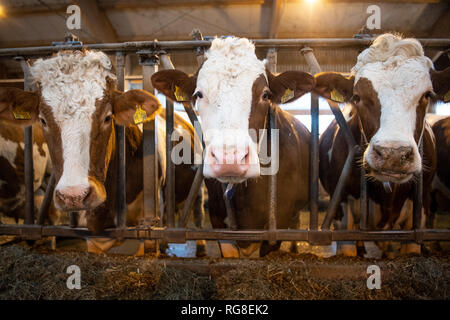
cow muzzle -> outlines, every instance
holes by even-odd
[[[244,181],[249,178],[259,176],[259,161],[253,159],[252,152],[248,146],[241,148],[227,148],[229,149],[214,147],[208,148],[206,152],[204,174],[208,177],[215,178],[222,182],[231,183],[239,183]]]
[[[420,157],[417,150],[412,146],[393,141],[390,141],[381,143],[381,142],[371,144],[364,155],[364,164],[369,173],[377,179],[382,182],[404,183],[409,181],[413,177],[414,173],[419,171],[421,167]]]
[[[55,204],[57,208],[62,211],[71,211],[90,210],[94,209],[103,203],[106,199],[106,193],[103,185],[97,182],[89,181],[89,185],[66,186],[55,190],[54,199]]]

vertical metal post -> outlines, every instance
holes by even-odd
[[[175,216],[174,218],[175,210],[175,169],[174,164],[171,157],[172,153],[172,134],[174,130],[174,104],[170,99],[166,99],[166,192],[165,201],[166,203],[165,210],[167,214],[167,226],[170,228],[175,226]]]
[[[361,176],[360,183],[360,221],[359,225],[361,230],[367,230],[368,228],[368,206],[367,189],[368,187],[366,179],[366,172],[364,168],[365,167],[361,167],[361,173],[360,171]]]
[[[144,214],[145,224],[150,225],[155,225],[158,218],[158,168],[156,122],[156,117],[155,119],[144,123],[143,126],[143,154],[144,152],[143,166]],[[143,77],[143,89],[153,93],[154,89],[151,82],[151,76],[158,71],[159,60],[157,55],[147,52],[137,52],[140,54],[140,64],[142,65]]]
[[[413,210],[413,228],[416,229],[420,229],[421,227],[421,221],[423,201],[423,173],[421,170],[421,172],[417,174],[417,179],[413,189],[414,193]],[[422,137],[419,143],[419,152],[422,160],[423,158],[423,139]]]
[[[275,173],[270,176],[269,181],[268,197],[269,199],[269,244],[273,246],[276,242],[276,235],[275,231],[277,228],[276,214],[277,210],[277,173]],[[277,130],[276,107],[269,107],[269,125],[268,136],[270,143],[272,162],[276,152],[273,147],[275,147],[272,142],[273,138],[272,131]]]
[[[309,200],[310,206],[310,230],[318,230],[318,209],[319,187],[319,100],[317,95],[311,92],[311,124],[310,147],[310,196]]]
[[[38,213],[38,218],[37,220],[39,225],[43,225],[48,215],[48,213],[52,199],[54,190],[55,188],[55,178],[53,173],[52,173],[49,180],[44,196],[41,206]]]
[[[117,218],[117,227],[121,228],[125,227],[126,221],[127,204],[126,203],[126,157],[125,152],[126,148],[125,127],[120,125],[115,125],[116,139],[117,175],[117,198],[116,202]],[[117,89],[120,91],[124,91],[125,72],[125,56],[123,52],[116,52],[116,79]]]
[[[310,186],[309,204],[310,208],[310,230],[318,230],[318,208],[319,186],[319,97],[315,94],[311,92],[311,124],[310,147],[310,172],[309,176],[310,180],[309,182]],[[314,55],[313,49],[306,47],[300,50],[301,51],[310,69],[311,74],[314,75],[321,72],[321,68]]]
[[[28,126],[24,128],[24,172],[25,194],[25,217],[24,224],[34,224],[34,177],[33,154],[33,131],[32,126]],[[20,63],[22,70],[24,74],[24,91],[33,91],[33,81],[29,69],[30,68],[29,61],[24,59],[23,57],[15,57]]]

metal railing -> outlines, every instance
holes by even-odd
[[[116,200],[117,228],[105,230],[101,236],[125,239],[136,239],[163,240],[174,243],[182,243],[188,240],[228,240],[307,241],[312,244],[328,245],[333,241],[372,241],[376,240],[413,241],[450,240],[450,230],[419,229],[422,195],[421,178],[415,190],[414,203],[414,230],[369,231],[367,225],[367,189],[364,170],[361,170],[361,221],[359,230],[330,230],[330,224],[342,199],[342,193],[356,153],[360,147],[356,142],[337,104],[329,101],[330,108],[347,141],[349,152],[335,191],[331,198],[325,218],[319,231],[318,199],[319,181],[319,119],[318,98],[315,94],[311,94],[310,203],[310,221],[309,230],[277,229],[276,223],[277,193],[276,189],[277,175],[271,177],[269,186],[268,201],[269,230],[231,230],[225,229],[195,230],[186,228],[190,210],[203,180],[202,164],[198,168],[179,220],[175,222],[175,169],[171,161],[172,143],[170,136],[174,129],[174,104],[166,98],[166,145],[167,161],[166,165],[167,189],[165,197],[165,210],[167,225],[163,227],[158,210],[158,188],[157,125],[154,119],[143,124],[143,165],[144,218],[138,226],[127,227],[125,223],[127,210],[126,197],[125,129],[121,126],[116,126],[116,156],[118,160],[117,182],[118,192]],[[20,57],[25,76],[25,89],[31,89],[31,80],[27,75],[27,58],[43,56],[62,50],[87,48],[102,50],[115,55],[116,63],[117,86],[120,91],[124,89],[125,59],[126,53],[135,53],[139,55],[143,76],[143,89],[154,93],[150,77],[157,71],[160,64],[166,69],[173,68],[168,52],[175,50],[195,50],[199,65],[203,60],[202,55],[205,47],[210,45],[210,41],[194,40],[192,41],[151,41],[104,44],[94,44],[75,46],[55,46],[0,49],[0,56],[15,58]],[[48,236],[71,237],[90,237],[94,235],[85,228],[76,228],[76,213],[70,213],[71,220],[70,227],[62,226],[44,226],[55,186],[55,177],[51,176],[36,222],[34,217],[32,135],[31,127],[26,127],[25,132],[25,177],[26,191],[25,224],[21,225],[0,224],[0,234],[17,236],[26,239],[37,239]],[[369,45],[371,40],[351,39],[254,39],[255,47],[266,47],[271,49],[300,48],[313,74],[319,72],[320,68],[310,47],[349,47]],[[419,39],[425,47],[448,48],[450,44],[450,39]],[[184,102],[184,107],[193,125],[198,120],[191,104]],[[270,109],[269,114],[269,131],[276,128],[275,110]],[[276,70],[276,50],[271,50],[272,57],[269,61],[271,70]],[[232,222],[234,212],[230,209],[227,213]],[[198,124],[194,129],[199,130]],[[227,208],[231,207],[227,202]]]

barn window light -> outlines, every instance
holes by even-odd
[[[307,3],[312,4],[316,3],[318,1],[316,0],[305,0]]]
[[[4,7],[1,5],[0,6],[0,18],[5,17],[6,16]]]

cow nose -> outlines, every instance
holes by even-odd
[[[409,146],[386,146],[377,144],[373,146],[373,155],[372,159],[382,167],[401,167],[410,163],[414,160],[414,156],[413,147]]]
[[[58,204],[61,209],[66,211],[71,210],[79,210],[84,209],[89,206],[88,200],[93,192],[93,188],[90,184],[89,186],[70,186],[64,187],[60,189],[55,190],[55,194],[56,200]]]
[[[210,164],[213,172],[216,177],[235,176],[244,176],[249,168],[249,146],[231,151],[224,151],[220,149],[216,148],[211,148],[210,154],[211,164]]]

